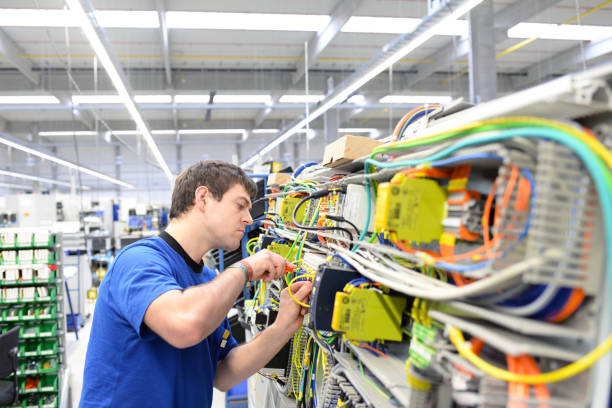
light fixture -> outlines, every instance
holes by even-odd
[[[307,116],[288,128],[277,137],[264,146],[242,163],[241,167],[245,168],[253,164],[261,157],[295,134],[299,130],[337,104],[342,102],[369,81],[430,39],[435,35],[437,29],[457,19],[481,3],[484,0],[449,0],[446,7],[440,9],[425,20],[412,32],[407,34],[404,40],[394,41],[387,46],[383,47],[383,53],[372,59],[370,63],[360,70],[361,74],[353,78],[352,76],[338,86],[332,94],[322,101],[320,105]]]
[[[34,181],[49,184],[64,186],[68,187],[72,187],[71,183],[59,181],[57,180],[36,176],[20,173],[9,171],[4,170],[0,170],[0,175]],[[78,188],[85,190],[91,190],[91,187],[87,186],[77,187]]]
[[[0,9],[0,26],[43,27],[74,27],[78,26],[77,20],[69,10],[53,9]]]
[[[52,9],[0,9],[0,26],[15,27],[78,27],[79,23],[78,16],[72,10]],[[102,27],[115,28],[159,28],[159,21],[157,11],[151,10],[96,10],[94,13],[97,20]]]
[[[423,20],[416,18],[375,17],[359,16],[352,16],[341,29],[342,32],[365,33],[396,34],[400,34],[413,31]],[[468,34],[468,22],[465,20],[455,20],[437,28],[435,31],[435,35],[463,36]]]
[[[347,102],[351,104],[361,105],[365,105],[367,101],[364,95],[363,95],[358,94],[350,96],[347,100]]]
[[[210,100],[210,94],[201,94],[197,95],[193,94],[181,94],[174,96],[174,103],[181,103],[208,104]]]
[[[135,135],[139,135],[142,133],[138,130],[114,130],[110,132],[112,133],[110,134],[117,136],[126,136]]]
[[[96,136],[98,133],[95,131],[42,131],[37,133],[39,134],[37,135],[42,136],[48,137],[57,136]]]
[[[229,94],[223,95],[215,94],[213,101],[215,103],[236,103],[271,104],[272,100],[270,94],[251,94],[231,95]]]
[[[246,129],[180,129],[177,134],[184,135],[210,134],[239,134],[243,135],[246,133]]]
[[[612,27],[608,26],[583,25],[561,24],[528,23],[520,23],[508,29],[507,34],[509,38],[533,38],[563,40],[595,40],[612,37]]]
[[[387,96],[380,98],[379,102],[383,104],[429,104],[427,103],[436,104],[441,104],[449,102],[452,100],[452,96],[442,95],[387,95]]]
[[[311,94],[307,95],[299,94],[284,94],[279,99],[279,103],[291,103],[295,104],[300,103],[316,103],[320,101],[325,97],[321,94]]]
[[[4,187],[9,188],[24,190],[32,190],[33,188],[32,186],[28,186],[19,184],[8,183],[0,182],[0,187]]]
[[[123,99],[118,95],[73,95],[71,98],[72,103],[76,105],[81,104],[121,104]]]
[[[118,179],[85,167],[50,154],[45,153],[13,141],[6,137],[0,136],[0,143],[4,144],[10,147],[41,158],[61,165],[93,176],[128,188],[134,188],[133,185]]]
[[[338,131],[340,133],[372,133],[378,131],[378,129],[374,128],[339,128]]]
[[[135,102],[141,104],[149,104],[147,103],[156,104],[156,103],[163,104],[172,103],[172,96],[168,94],[161,94],[159,95],[135,95],[134,98]]]
[[[172,181],[174,177],[162,155],[134,102],[124,80],[123,74],[115,64],[94,26],[95,17],[87,14],[82,5],[80,0],[65,0],[67,4],[73,12],[78,18],[79,24],[99,60],[104,67],[119,95],[123,104],[136,124],[154,157],[169,180]]]
[[[177,133],[177,131],[172,129],[164,129],[162,130],[152,130],[152,132],[151,133],[155,135],[173,135]]]
[[[0,95],[0,104],[59,104],[60,100],[56,97],[52,95]]]
[[[230,30],[301,31],[309,31],[318,32],[327,26],[331,17],[326,15],[292,14],[248,13],[210,12],[200,12],[168,11],[166,14],[166,21],[169,29],[209,29]]]
[[[95,10],[95,15],[96,19],[101,26],[107,28],[151,28],[156,29],[160,27],[159,22],[159,16],[157,10]]]
[[[253,129],[251,132],[254,134],[274,134],[278,133],[279,129],[268,128],[265,128],[261,129]]]

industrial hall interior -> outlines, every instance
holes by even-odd
[[[154,407],[159,408],[612,408],[612,0],[0,0],[0,408]]]

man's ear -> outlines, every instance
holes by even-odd
[[[194,207],[195,207],[202,211],[205,209],[207,201],[211,200],[210,199],[210,192],[206,186],[200,186],[195,190],[194,197]]]

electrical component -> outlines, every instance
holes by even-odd
[[[341,291],[348,282],[361,277],[357,272],[345,269],[338,268],[334,268],[324,264],[320,266],[314,279],[311,297],[310,309],[311,317],[311,327],[316,330],[327,331],[332,331],[332,318],[334,310],[334,304],[336,293]]]
[[[405,178],[397,184],[391,183],[389,196],[387,230],[396,231],[398,239],[405,241],[419,243],[426,243],[439,239],[443,231],[442,222],[445,210],[444,205],[447,198],[446,192],[436,181],[427,179],[419,179]]]
[[[346,221],[351,222],[361,231],[366,227],[366,214],[367,200],[368,200],[365,186],[358,184],[348,184],[342,212],[342,216]],[[374,232],[374,219],[370,216],[370,221],[367,227],[368,232]],[[371,207],[374,207],[374,202],[373,198],[370,198],[371,204],[370,202]]]
[[[348,293],[340,292],[336,294],[331,325],[334,330],[344,332],[349,339],[366,341],[383,340],[401,341],[402,337],[401,325],[402,321],[402,314],[407,302],[405,297],[385,295],[376,290],[355,288]]]
[[[293,224],[292,217],[295,208],[302,198],[300,197],[285,197],[281,202],[280,207],[279,214],[285,224]],[[306,206],[301,206],[298,210],[295,215],[295,219],[297,223],[303,224],[306,213]]]

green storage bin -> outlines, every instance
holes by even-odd
[[[35,320],[37,319],[36,313],[37,311],[35,307],[31,306],[26,306],[28,307],[23,307],[19,309],[19,321],[25,322]]]
[[[50,374],[57,373],[58,369],[58,367],[57,358],[53,357],[52,358],[48,358],[40,361],[38,365],[38,372],[41,374]]]
[[[21,398],[19,399],[23,399],[21,407],[24,408],[38,408],[40,407],[39,398],[37,397],[32,396],[28,396],[24,398],[26,399]]]
[[[49,287],[51,288],[47,288],[48,292],[47,296],[40,296],[37,291],[35,299],[36,302],[55,302],[56,295],[58,290],[54,287]]]
[[[42,392],[51,392],[56,393],[58,388],[58,379],[57,375],[48,375],[42,377],[40,382],[39,385],[39,391]]]
[[[16,234],[14,233],[3,233],[5,234],[0,234],[0,248],[6,248],[10,249],[16,247]]]
[[[42,398],[40,402],[39,408],[57,408],[57,396],[53,395],[49,395]]]
[[[20,362],[19,366],[18,375],[21,376],[34,375],[38,374],[39,366],[39,364],[34,360],[28,360]]]
[[[18,357],[21,358],[31,357],[35,357],[39,355],[39,348],[40,344],[37,342],[25,342],[20,344],[19,343],[18,352]]]
[[[45,320],[56,319],[57,306],[54,304],[46,306],[42,305],[39,305],[36,309],[36,318],[39,320]]]
[[[27,287],[20,287],[19,290],[19,303],[32,303],[36,302],[36,291],[35,287],[29,286],[25,286]]]
[[[58,340],[56,339],[52,339],[50,340],[46,340],[41,342],[38,349],[38,355],[40,356],[51,355],[57,354],[58,344]]]
[[[52,322],[50,323],[45,323],[38,326],[38,330],[37,335],[40,338],[50,337],[54,337],[56,335],[57,329],[57,322]]]
[[[36,283],[54,283],[57,275],[57,271],[55,270],[49,269],[49,271],[48,278],[44,277],[45,278],[40,278],[38,277],[38,273],[34,272],[34,278],[33,282]],[[38,268],[41,269],[43,268]]]
[[[42,377],[36,376],[26,376],[18,379],[19,390],[20,388],[19,394],[22,395],[31,394],[39,392],[40,382],[42,381]],[[37,387],[33,387],[34,384]]]
[[[2,310],[2,321],[5,322],[14,322],[20,320],[20,314],[23,308],[11,307]]]
[[[22,339],[33,339],[38,337],[39,335],[39,326],[35,325],[25,325],[20,328],[19,334],[19,338]]]

